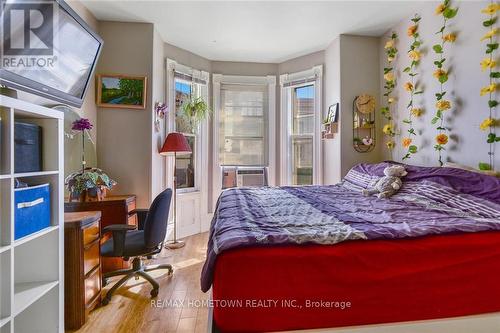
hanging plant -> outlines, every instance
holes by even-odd
[[[405,83],[404,88],[410,95],[409,101],[407,108],[408,116],[402,122],[408,126],[407,132],[407,136],[403,137],[402,144],[407,151],[401,160],[405,160],[410,158],[412,154],[416,154],[418,151],[418,147],[413,143],[413,139],[417,136],[417,134],[413,126],[413,121],[414,117],[420,117],[424,110],[418,106],[415,96],[423,93],[423,91],[418,85],[416,78],[418,75],[418,68],[422,54],[421,53],[420,48],[422,44],[418,30],[419,24],[421,17],[416,14],[411,20],[412,22],[407,31],[408,36],[413,38],[412,39],[408,52],[408,56],[410,60],[410,65],[403,70],[403,72],[408,74],[409,78],[407,82]]]
[[[431,123],[438,126],[436,128],[438,133],[435,139],[436,140],[434,148],[438,153],[438,162],[441,167],[443,164],[442,151],[444,150],[448,142],[450,129],[446,127],[444,113],[452,110],[452,106],[451,101],[446,99],[445,96],[447,92],[445,89],[445,84],[448,80],[448,72],[446,64],[445,51],[446,43],[453,43],[456,39],[456,34],[448,31],[448,26],[449,20],[455,17],[459,9],[450,7],[450,0],[444,0],[436,9],[435,13],[443,18],[441,29],[436,34],[440,36],[440,42],[434,45],[433,49],[438,57],[434,62],[436,69],[432,75],[438,80],[440,87],[439,92],[435,93],[436,99],[436,111]]]
[[[385,105],[381,109],[381,113],[385,120],[385,124],[382,131],[387,138],[386,143],[386,147],[392,152],[395,146],[394,136],[396,135],[392,113],[392,106],[396,99],[392,95],[396,85],[396,81],[392,64],[398,52],[396,46],[397,34],[392,33],[389,40],[386,43],[384,48],[387,56],[387,65],[384,69],[384,89]]]
[[[182,115],[189,123],[191,129],[193,133],[197,130],[198,126],[201,122],[209,117],[212,111],[203,98],[199,97],[193,97],[186,100],[182,102]]]
[[[500,76],[500,72],[494,71],[497,65],[496,58],[496,51],[499,45],[496,40],[496,36],[498,32],[498,28],[496,27],[497,19],[496,11],[500,10],[500,5],[495,2],[491,2],[486,8],[480,11],[488,16],[488,20],[483,21],[483,26],[489,30],[481,39],[481,41],[486,41],[486,56],[480,63],[482,71],[487,71],[489,78],[489,85],[480,89],[480,95],[488,97],[488,116],[480,125],[480,130],[489,132],[488,133],[486,141],[489,147],[488,148],[489,162],[479,162],[479,169],[484,170],[494,170],[494,145],[496,142],[500,142],[500,136],[496,135],[495,128],[498,124],[498,119],[495,119],[494,115],[496,107],[498,103],[494,97],[494,94],[497,88],[497,80]]]

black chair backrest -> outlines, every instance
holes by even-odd
[[[172,189],[166,189],[156,197],[151,205],[145,221],[144,227],[145,247],[149,249],[153,249],[159,246],[164,240],[166,236],[169,212],[172,195]]]

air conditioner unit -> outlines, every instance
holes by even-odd
[[[238,167],[236,173],[237,187],[254,187],[267,186],[266,168],[248,168]]]
[[[267,186],[267,167],[244,167],[228,166],[224,166],[222,170],[222,188],[224,189],[234,187],[254,187]]]

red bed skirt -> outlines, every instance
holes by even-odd
[[[255,332],[334,327],[442,318],[500,311],[500,232],[477,233],[429,236],[420,238],[391,240],[350,241],[335,245],[318,245],[246,248],[232,250],[221,254],[217,260],[213,284],[214,318],[216,326],[223,332]]]

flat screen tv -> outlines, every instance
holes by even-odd
[[[2,3],[0,10],[1,17],[2,45],[0,57],[1,62],[0,71],[0,83],[11,88],[26,91],[53,100],[77,107],[81,107],[103,45],[103,41],[63,0],[37,1],[10,0]]]

